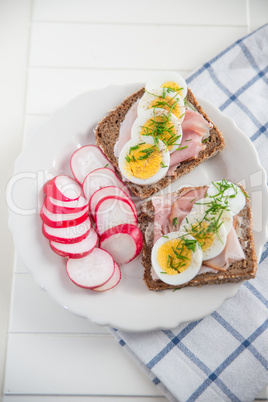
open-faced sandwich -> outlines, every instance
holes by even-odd
[[[187,286],[201,286],[207,284],[218,284],[230,282],[238,282],[256,277],[257,262],[252,231],[252,221],[250,200],[242,187],[225,180],[216,182],[212,182],[209,186],[193,187],[185,187],[171,194],[160,196],[156,196],[142,204],[139,219],[139,226],[143,234],[143,249],[142,261],[144,268],[144,279],[147,286],[150,290],[176,289]]]
[[[96,142],[105,155],[116,169],[120,177],[134,194],[142,199],[149,197],[165,187],[183,175],[188,173],[201,163],[215,155],[225,147],[224,138],[213,122],[208,117],[181,76],[175,73],[167,72],[156,76],[142,88],[128,97],[105,117],[95,128]]]

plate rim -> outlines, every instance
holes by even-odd
[[[139,88],[145,84],[134,83],[124,85],[110,85],[105,88],[86,91],[78,95],[68,102],[63,106],[50,115],[48,119],[35,130],[20,153],[15,162],[13,174],[18,173],[19,172],[18,167],[28,147],[30,147],[32,142],[36,140],[34,137],[38,136],[40,129],[50,124],[53,120],[55,115],[64,111],[66,107],[69,107],[79,99],[90,94],[98,93],[105,90],[114,90],[120,87],[125,89],[129,87],[131,88],[135,87]],[[200,97],[196,96],[197,99],[200,103],[204,110],[208,107],[213,109],[223,117],[228,123],[232,125],[235,130],[239,131],[245,141],[247,141],[255,155],[256,161],[264,177],[264,182],[267,183],[267,174],[260,162],[258,152],[247,135],[242,132],[232,118],[225,115],[215,106],[210,102]],[[41,284],[39,279],[36,273],[28,267],[23,256],[19,252],[19,256],[24,263],[36,282],[41,288],[46,290],[50,296],[65,308],[77,315],[84,317],[101,326],[107,326],[114,327],[114,324],[108,320],[99,320],[89,315],[80,314],[69,306],[64,305],[58,301],[54,294],[49,291],[45,286]],[[124,331],[135,332],[142,332],[150,330],[169,329],[174,327],[173,323],[172,327],[169,325],[161,325],[143,329],[141,328],[137,329],[122,325],[116,327]],[[8,225],[13,237],[14,244],[17,252],[18,249],[15,238],[16,237],[14,231],[11,212],[9,211]],[[234,284],[232,293],[230,291],[230,296],[226,297],[216,308],[217,308],[226,300],[234,296],[241,285],[245,282],[244,281]],[[174,326],[204,317],[212,313],[216,309],[213,306],[210,311],[205,314],[201,317],[199,316],[193,319],[192,318],[188,321],[177,322]],[[264,245],[268,239],[268,229],[266,226],[266,231],[261,249],[263,249]],[[267,186],[265,183],[266,196],[268,199],[268,193]],[[210,285],[213,286],[220,286],[218,285]],[[259,257],[260,259],[261,251],[260,253]]]

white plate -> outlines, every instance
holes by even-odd
[[[110,291],[99,293],[77,287],[69,280],[65,271],[65,260],[52,252],[47,241],[41,233],[41,220],[38,214],[42,197],[40,189],[49,176],[61,173],[70,174],[69,159],[74,150],[82,145],[94,142],[93,128],[107,112],[118,104],[127,96],[139,88],[137,84],[126,86],[114,86],[80,95],[52,116],[32,137],[16,162],[14,175],[7,189],[7,198],[10,209],[9,225],[13,234],[15,246],[20,257],[31,272],[39,285],[46,290],[60,304],[76,314],[87,317],[100,325],[107,325],[127,331],[142,331],[177,327],[178,324],[199,319],[211,313],[228,298],[234,295],[241,284],[230,284],[206,286],[201,288],[186,288],[175,292],[169,291],[153,292],[148,290],[143,281],[143,269],[139,258],[122,268],[122,279],[119,285]],[[258,256],[260,256],[262,248],[266,241],[267,210],[260,207],[267,205],[268,199],[266,184],[266,176],[253,146],[250,141],[237,127],[232,121],[207,102],[200,99],[201,105],[223,133],[226,141],[226,147],[220,154],[204,163],[189,174],[180,179],[164,192],[173,191],[181,185],[202,185],[221,178],[245,184],[253,202],[254,222],[254,237]],[[176,306],[176,313],[169,314],[171,304]]]

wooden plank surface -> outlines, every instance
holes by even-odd
[[[153,72],[166,69],[178,71],[185,77],[196,68],[252,29],[264,23],[267,2],[260,0],[217,1],[213,0],[194,0],[190,2],[171,0],[164,1],[136,0],[134,4],[123,0],[108,1],[104,0],[33,0],[27,11],[30,22],[24,28],[31,31],[28,46],[24,83],[27,89],[24,101],[24,132],[20,135],[25,143],[35,130],[48,116],[80,93],[113,84],[147,81]],[[13,278],[13,286],[4,389],[4,402],[50,402],[56,399],[61,402],[79,402],[84,401],[113,402],[119,399],[127,402],[162,402],[166,400],[141,370],[116,342],[108,330],[73,314],[60,306],[36,284],[24,265],[16,257]],[[18,2],[12,0],[15,14],[18,10]]]

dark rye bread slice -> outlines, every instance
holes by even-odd
[[[153,246],[154,232],[153,228],[154,222],[154,207],[151,200],[144,202],[141,206],[141,211],[138,218],[139,226],[142,232],[143,236],[142,263],[144,267],[144,280],[147,286],[151,290],[160,290],[180,288],[188,286],[202,286],[208,284],[220,284],[237,282],[254,278],[256,276],[257,266],[257,258],[255,250],[252,229],[252,216],[250,202],[247,197],[245,206],[238,215],[236,231],[246,258],[243,260],[231,263],[227,270],[225,272],[221,271],[216,272],[199,274],[190,281],[180,286],[171,286],[161,281],[160,279],[154,280],[151,274],[151,251]],[[184,189],[179,189],[176,193],[178,197]]]
[[[200,151],[198,158],[182,162],[176,169],[174,176],[166,176],[156,183],[152,185],[141,186],[127,181],[123,181],[135,195],[142,199],[145,199],[166,187],[172,182],[189,172],[203,162],[215,155],[224,148],[225,144],[223,136],[212,121],[211,121],[197,101],[190,89],[188,89],[187,98],[187,102],[194,106],[194,107],[208,122],[213,124],[213,126],[210,130],[210,135],[208,139],[204,144],[205,146],[204,150]],[[118,106],[102,119],[95,129],[96,143],[102,150],[106,156],[117,169],[118,165],[117,159],[114,155],[114,146],[119,137],[120,125],[123,121],[127,112],[131,107],[144,93],[144,87],[128,97]],[[120,172],[117,171],[117,172],[121,178]]]

